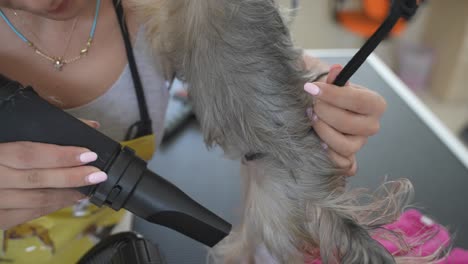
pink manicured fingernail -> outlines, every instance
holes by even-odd
[[[329,149],[328,148],[328,145],[325,143],[321,143],[322,148],[325,150]]]
[[[318,116],[314,113],[313,115],[312,113],[311,121],[315,123],[316,122],[318,121]]]
[[[84,152],[86,153],[82,153],[79,157],[79,160],[83,163],[87,163],[92,162],[96,160],[97,160],[97,154],[93,152]]]
[[[320,94],[320,88],[316,85],[312,83],[306,83],[304,87],[304,90],[310,94],[314,96],[316,96]]]
[[[100,126],[101,126],[99,122],[95,121],[88,121],[91,123],[92,127],[98,129],[96,128],[100,128]]]
[[[96,172],[87,176],[87,181],[92,184],[95,184],[103,182],[107,180],[107,174],[103,172]]]
[[[312,108],[311,107],[306,109],[306,114],[309,119],[312,120],[314,112]]]

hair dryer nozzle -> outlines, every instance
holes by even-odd
[[[181,233],[208,246],[213,247],[230,233],[231,229],[231,225],[227,222],[204,207],[192,199],[173,184],[150,171],[146,171],[125,204],[125,208],[150,222],[165,226]]]
[[[173,184],[156,174],[148,170],[144,161],[135,156],[133,151],[127,148],[123,148],[116,158],[112,166],[109,170],[109,175],[114,175],[105,182],[96,187],[90,200],[97,205],[106,205],[116,210],[124,208],[145,219],[151,222],[168,227],[208,246],[212,247],[226,237],[229,233],[231,229],[231,225],[195,201]]]

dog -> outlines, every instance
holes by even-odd
[[[313,99],[303,92],[304,84],[316,78],[320,72],[306,67],[301,50],[295,47],[284,19],[277,4],[272,0],[133,0],[133,5],[146,30],[146,36],[155,55],[162,57],[168,73],[176,72],[178,77],[189,85],[189,97],[204,136],[207,146],[220,146],[229,158],[243,161],[244,170],[245,191],[241,223],[230,235],[210,251],[210,260],[216,263],[254,263],[258,248],[264,248],[277,263],[304,263],[307,259],[320,260],[324,263],[357,263],[361,264],[388,263],[428,263],[430,258],[394,257],[371,236],[379,232],[385,232],[381,226],[397,219],[411,198],[413,191],[411,183],[405,179],[385,183],[375,194],[360,190],[350,190],[346,188],[346,179],[329,158],[316,133],[312,129],[304,110],[313,105]]]

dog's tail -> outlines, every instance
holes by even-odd
[[[318,221],[319,238],[321,258],[324,263],[348,263],[352,264],[367,263],[377,263],[388,264],[395,263],[393,256],[379,243],[369,236],[369,232],[353,220],[341,215],[333,210],[323,210],[322,208],[319,223]]]

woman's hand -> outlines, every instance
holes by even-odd
[[[106,180],[108,175],[93,166],[81,166],[97,160],[97,155],[88,149],[77,147],[67,147],[47,144],[27,142],[0,143],[0,228],[4,230],[71,205],[84,197],[76,191],[67,188],[71,188],[96,184]],[[97,122],[82,120],[88,124],[97,128]]]
[[[316,99],[313,108],[308,109],[307,113],[312,122],[313,127],[319,136],[324,141],[323,147],[328,149],[331,158],[339,168],[343,169],[347,176],[355,175],[357,171],[356,153],[366,144],[368,137],[376,134],[380,128],[380,119],[386,108],[386,103],[382,96],[372,91],[356,85],[347,83],[345,87],[339,87],[332,85],[333,82],[343,68],[339,65],[332,66],[326,82],[307,83],[304,89]]]

